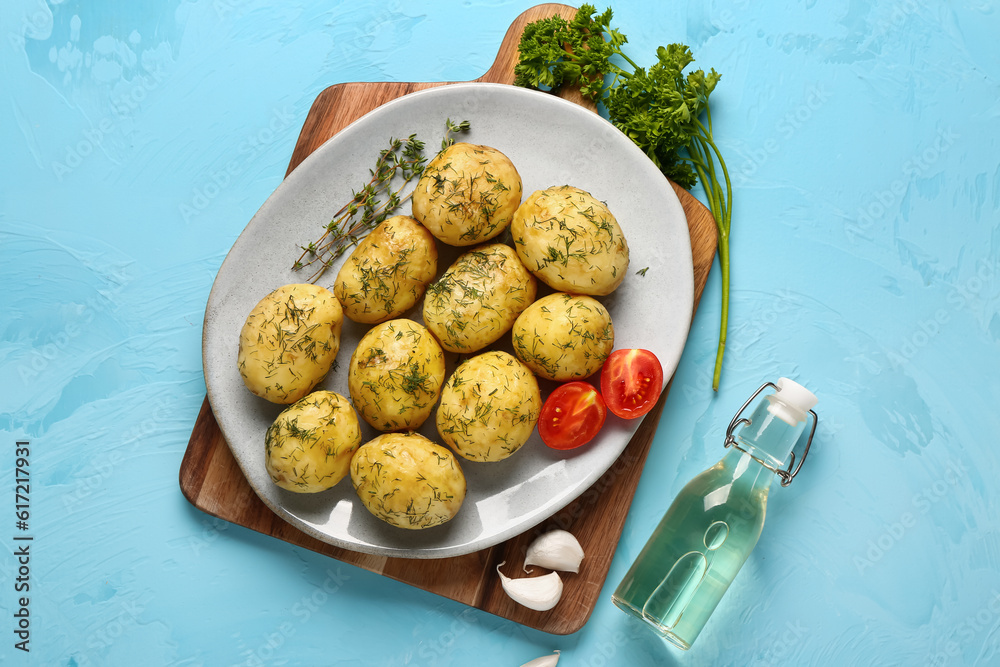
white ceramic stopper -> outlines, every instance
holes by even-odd
[[[769,396],[769,402],[768,411],[775,416],[792,426],[806,420],[808,411],[816,405],[818,400],[814,394],[801,385],[787,378],[782,377],[776,384],[778,389],[773,395]]]

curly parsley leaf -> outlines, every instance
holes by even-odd
[[[520,58],[514,70],[516,86],[553,90],[563,85],[580,86],[582,95],[596,101],[604,91],[603,77],[606,73],[619,71],[618,67],[610,62],[610,58],[620,52],[620,46],[626,42],[625,36],[608,26],[613,16],[610,8],[594,18],[595,8],[591,5],[583,4],[571,22],[557,15],[534,22],[525,27],[519,45]]]

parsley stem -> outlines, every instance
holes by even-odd
[[[708,179],[701,164],[694,163],[709,200],[718,231],[717,245],[722,276],[722,300],[719,342],[713,377],[713,390],[718,391],[728,326],[730,274],[730,263],[729,242],[731,223],[732,184],[725,162],[711,135],[711,129],[696,119],[699,133],[692,145],[699,144],[698,150],[703,159],[698,161],[708,166]],[[726,190],[724,196],[715,169],[715,159],[718,160],[725,182]],[[706,105],[706,113],[710,124],[710,118]]]
[[[632,66],[634,70],[640,69],[639,65],[630,59],[624,52],[618,51],[618,55],[624,59],[628,64]],[[627,77],[629,76],[627,72],[623,71],[622,70],[622,74]]]
[[[719,257],[721,270],[722,288],[721,324],[717,354],[713,376],[713,390],[718,391],[721,374],[723,356],[726,344],[729,304],[730,263],[728,237],[728,231],[723,235],[719,236]]]
[[[720,151],[714,141],[711,132],[711,119],[708,105],[706,103],[706,112],[709,124],[707,129],[701,122],[696,120],[701,132],[701,139],[711,148],[719,162],[723,174],[726,187],[726,194],[722,201],[723,222],[728,241],[728,235],[731,225],[732,183],[724,160]],[[713,167],[712,175],[714,184],[719,185],[714,173]]]

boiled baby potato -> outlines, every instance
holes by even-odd
[[[305,396],[327,375],[339,350],[343,315],[341,306],[334,294],[322,287],[310,284],[294,284],[281,287],[262,299],[250,313],[241,331],[239,342],[238,367],[245,384],[251,392],[274,403],[290,404]]]
[[[315,391],[283,410],[268,429],[265,438],[265,466],[273,482],[281,488],[302,493],[315,493],[331,488],[348,474],[351,460],[362,439],[359,421],[347,398],[331,391]]]
[[[541,398],[538,383],[529,369],[510,354],[500,351],[490,351],[471,358],[460,365],[445,384],[436,416],[436,425],[442,440],[463,458],[474,461],[498,461],[506,458],[518,450],[529,438],[538,420],[541,408]]]
[[[625,278],[629,261],[629,249],[619,224],[605,205],[583,190],[570,186],[559,186],[532,193],[515,213],[511,227],[511,234],[518,254],[525,266],[541,280],[555,290],[586,295],[607,295],[616,289]]]
[[[416,220],[407,216],[394,216],[382,222],[361,241],[340,269],[333,290],[342,305],[347,317],[359,323],[376,323],[396,318],[414,306],[422,297],[427,284],[432,280],[437,270],[437,251],[433,236]]]
[[[395,319],[374,326],[360,341],[349,362],[348,384],[353,404],[365,421],[380,431],[394,431],[416,429],[429,417],[438,398],[445,374],[444,352],[432,335],[422,325],[407,319]]]
[[[520,176],[511,161],[501,152],[491,147],[466,143],[455,143],[441,152],[426,166],[412,196],[412,214],[439,240],[452,246],[469,246],[494,238],[507,228],[521,200],[522,186]]]
[[[466,494],[466,480],[457,459],[449,450],[416,433],[386,433],[361,446],[351,461],[351,479],[360,500],[373,515],[392,525],[407,529],[423,529],[442,524],[454,517],[461,507]]]
[[[610,314],[601,303],[589,296],[554,293],[535,302],[519,316],[512,329],[513,348],[516,356],[538,375],[551,380],[564,381],[588,377],[599,369],[611,352],[614,344],[614,331]]]
[[[489,244],[462,254],[440,278],[428,287],[424,302],[422,319],[446,351],[460,353],[476,351],[494,342],[508,331],[518,316],[535,298],[537,291],[537,281],[520,261],[513,249],[503,244]]]

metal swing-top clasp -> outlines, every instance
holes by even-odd
[[[810,409],[807,412],[813,416],[813,422],[808,439],[797,466],[793,469],[796,457],[794,451],[791,451],[787,470],[772,465],[747,451],[737,443],[734,433],[735,429],[741,424],[752,424],[750,419],[739,417],[742,413],[757,397],[766,388],[779,389],[774,383],[766,382],[746,401],[736,414],[728,427],[724,444],[726,448],[733,447],[747,454],[759,463],[779,476],[783,487],[787,487],[799,472],[808,454],[818,423],[818,416],[814,410]]]

